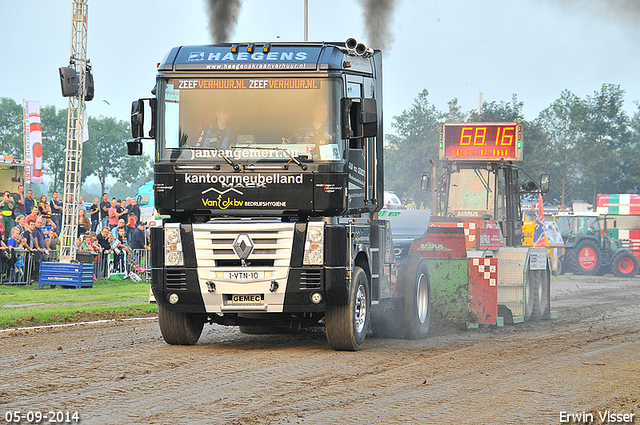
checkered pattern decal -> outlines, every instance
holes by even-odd
[[[489,286],[496,286],[497,282],[497,258],[472,258],[472,266],[489,284]]]
[[[476,236],[478,224],[475,222],[460,222],[456,223],[442,222],[434,222],[429,224],[430,227],[454,227],[463,228],[464,230],[466,246],[467,249],[475,249],[476,245]],[[481,221],[483,219],[478,219]]]

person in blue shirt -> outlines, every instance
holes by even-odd
[[[33,197],[33,192],[30,188],[27,192],[26,198],[24,200],[24,205],[26,214],[30,214],[32,211],[34,206],[37,206],[35,199]]]
[[[18,259],[18,255],[23,255],[18,253],[18,250],[22,248],[21,237],[20,238],[21,231],[19,227],[15,227],[11,229],[10,237],[7,243],[8,255],[6,255],[7,259],[8,275],[9,282],[16,282],[22,277],[24,269],[17,267]]]
[[[62,224],[62,215],[63,205],[62,201],[58,197],[59,193],[56,191],[52,193],[52,198],[50,202],[51,216],[52,221],[56,224],[56,233],[59,235]]]

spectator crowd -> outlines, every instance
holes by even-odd
[[[2,216],[0,223],[0,245],[1,273],[3,280],[12,282],[25,273],[24,266],[21,262],[21,252],[31,253],[32,260],[28,266],[32,282],[38,275],[39,262],[49,260],[56,261],[60,243],[59,238],[62,227],[63,213],[65,206],[57,191],[52,192],[50,201],[44,194],[37,201],[33,196],[33,191],[20,185],[17,193],[4,192],[0,205]],[[79,198],[76,249],[80,251],[88,251],[105,259],[113,253],[113,263],[117,271],[126,272],[125,258],[138,250],[148,249],[149,236],[146,222],[141,221],[140,210],[135,199],[130,197],[124,201],[114,198],[108,200],[108,194],[104,193],[101,200],[96,197],[88,208],[84,203],[82,197]],[[150,226],[156,225],[152,220]]]

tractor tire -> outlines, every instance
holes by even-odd
[[[524,322],[529,321],[531,317],[534,310],[534,306],[536,305],[536,296],[535,273],[534,271],[528,270],[526,274],[525,289],[525,295]]]
[[[430,283],[427,264],[423,257],[419,253],[412,252],[409,256],[405,281],[405,308],[403,313],[404,331],[404,337],[407,339],[425,339],[428,333],[430,324]]]
[[[582,240],[577,245],[570,253],[568,260],[569,260],[570,267],[572,272],[579,275],[593,276],[601,269],[601,256],[599,248],[595,242],[591,240]]]
[[[612,260],[610,268],[613,273],[616,277],[620,277],[631,278],[635,277],[638,272],[639,267],[639,263],[637,257],[630,252],[626,251],[622,251],[616,254]]]
[[[537,270],[531,272],[533,279],[533,287],[534,295],[532,312],[529,320],[540,320],[545,316],[547,308],[549,294],[548,275],[546,270]]]
[[[564,257],[563,259],[562,257],[558,259],[558,268],[554,273],[555,276],[560,276],[564,275],[566,271],[566,267],[564,264]]]
[[[336,350],[351,351],[356,351],[362,346],[370,323],[370,297],[369,280],[367,274],[361,267],[354,266],[349,291],[349,296],[347,304],[327,305],[325,313],[325,327],[327,339],[331,347]]]
[[[194,345],[198,340],[201,334],[204,324],[206,320],[206,316],[202,314],[175,312],[167,309],[164,304],[158,304],[158,315],[160,330],[165,342],[172,345]]]

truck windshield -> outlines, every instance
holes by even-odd
[[[205,162],[226,162],[225,157],[237,162],[290,162],[291,158],[287,153],[302,160],[317,161],[338,161],[344,157],[344,145],[339,132],[339,114],[340,80],[321,78],[269,78],[259,79],[246,78],[236,79],[170,79],[160,83],[158,87],[158,97],[164,105],[161,109],[158,155],[161,160],[177,161],[182,160]]]

